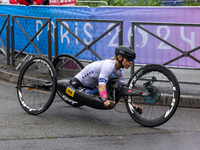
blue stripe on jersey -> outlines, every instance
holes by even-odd
[[[106,85],[107,81],[105,78],[104,78],[99,78],[99,82],[104,82]]]

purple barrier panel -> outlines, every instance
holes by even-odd
[[[131,25],[130,21],[151,22],[158,22],[181,23],[196,23],[200,22],[200,20],[198,17],[199,11],[199,7],[193,7],[191,8],[187,7],[181,8],[183,7],[113,7],[102,7],[96,9],[95,16],[96,19],[120,19],[124,20],[124,28],[123,32],[124,36],[124,45],[130,45]],[[137,56],[135,62],[139,64],[144,64],[157,63],[162,64],[183,54],[182,53],[152,36],[139,28],[135,26],[135,48]],[[177,47],[183,51],[189,51],[194,48],[200,45],[198,41],[200,37],[199,32],[199,27],[194,27],[172,26],[162,26],[164,25],[157,26],[145,25],[141,25],[146,29],[170,43]],[[200,67],[199,63],[187,57],[182,58],[168,65],[176,66]],[[195,52],[190,54],[200,60],[199,49]],[[113,50],[114,46],[107,45]]]

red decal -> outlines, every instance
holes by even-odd
[[[128,90],[129,93],[132,93],[132,90]]]

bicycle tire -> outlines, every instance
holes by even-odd
[[[78,59],[71,55],[67,54],[61,54],[56,57],[53,62],[54,67],[56,70],[56,72],[58,80],[65,78],[69,78],[69,81],[72,78],[84,68],[84,66]],[[80,107],[84,105],[73,100],[68,97],[67,97],[63,94],[57,90],[58,95],[60,96],[63,101],[70,105],[74,107]]]
[[[178,81],[176,77],[171,70],[162,65],[155,64],[151,64],[143,67],[137,70],[132,76],[127,85],[130,88],[139,90],[144,92],[148,92],[145,86],[144,85],[154,77],[152,81],[150,82],[151,84],[150,89],[151,87],[152,94],[148,96],[128,96],[125,100],[126,106],[129,114],[132,118],[134,120],[141,125],[148,127],[155,127],[163,124],[169,120],[173,115],[177,109],[180,97],[180,89]],[[143,108],[143,113],[140,115],[138,114],[132,104],[132,102]]]
[[[51,62],[47,59],[43,57],[35,57],[27,62],[22,69],[19,75],[17,85],[17,91],[18,99],[22,108],[28,113],[33,115],[37,115],[42,113],[48,109],[52,103],[55,96],[57,87],[57,83],[56,72]]]

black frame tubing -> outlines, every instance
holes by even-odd
[[[48,53],[48,58],[52,63],[52,52],[51,35],[51,18],[35,17],[19,16],[13,15],[15,16],[12,16],[11,34],[11,43],[12,55],[11,53],[12,57],[12,66],[15,66],[16,57],[17,59],[21,53],[30,45],[28,44],[32,44],[36,50],[39,54],[41,57],[42,55],[42,54],[33,41],[38,34],[42,31],[47,24],[48,24],[47,37]],[[32,38],[29,37],[29,36],[20,24],[17,19],[17,18],[34,19],[42,20],[46,20],[46,21],[42,27],[38,30]],[[29,42],[21,49],[19,53],[15,55],[14,50],[15,52],[14,41],[14,21],[15,21],[26,36],[28,38]],[[21,62],[23,62],[24,61],[19,61]],[[16,60],[18,61],[20,60]]]
[[[83,49],[73,56],[75,56],[76,57],[86,50],[90,50],[95,56],[101,60],[103,59],[95,52],[95,51],[91,49],[91,46],[101,39],[102,38],[116,27],[119,25],[120,25],[119,37],[118,39],[119,45],[123,45],[123,21],[121,20],[102,20],[86,19],[70,19],[60,18],[56,18],[56,27],[54,29],[54,34],[55,44],[54,42],[55,58],[58,54],[58,23],[59,23],[70,33],[80,42],[85,46]],[[74,33],[63,23],[61,22],[63,21],[69,21],[86,22],[94,22],[111,23],[115,23],[115,25],[114,25],[109,29],[94,40],[89,44],[88,45],[84,42]]]
[[[0,17],[6,17],[6,18],[0,30],[0,36],[2,32],[5,26],[6,26],[6,53],[7,61],[7,65],[10,65],[10,18],[9,20],[10,16],[11,15],[0,15]],[[5,51],[5,47],[2,40],[1,39],[0,37],[0,42],[2,45],[4,51]],[[6,24],[7,22],[7,26]]]
[[[200,49],[200,46],[197,47],[188,51],[184,51],[175,46],[161,38],[156,35],[148,30],[141,26],[141,24],[144,25],[163,25],[167,26],[165,25],[172,26],[185,26],[196,27],[200,27],[200,24],[195,24],[179,23],[171,23],[159,22],[161,23],[157,22],[137,22],[133,21],[135,22],[131,22],[132,26],[132,30],[131,43],[132,48],[134,48],[134,26],[136,26],[141,29],[148,33],[149,34],[160,40],[166,44],[172,47],[178,51],[182,53],[183,54],[169,61],[164,63],[163,65],[167,65],[183,57],[189,57],[199,63],[200,63],[200,60],[199,60],[193,56],[189,54],[191,54],[191,53],[196,51],[196,50]]]

